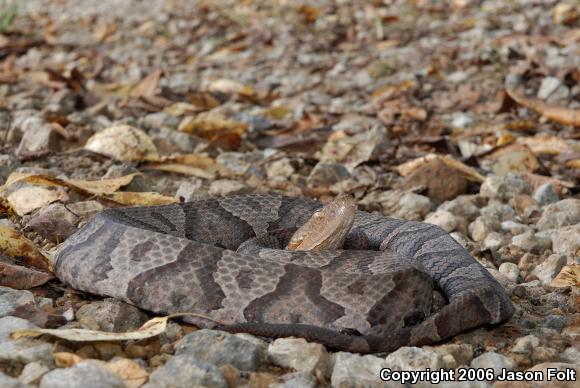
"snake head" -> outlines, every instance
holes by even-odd
[[[295,232],[287,246],[287,250],[320,250],[339,249],[342,245],[353,224],[357,208],[356,201],[350,196],[344,195],[338,197],[320,209],[314,212],[310,219]]]

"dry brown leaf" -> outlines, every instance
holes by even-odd
[[[123,205],[130,206],[147,206],[164,205],[176,203],[178,201],[174,197],[170,197],[154,192],[117,192],[104,195],[102,197]]]
[[[95,181],[79,180],[70,180],[66,182],[73,185],[85,191],[96,195],[112,193],[118,191],[122,187],[130,184],[135,177],[141,175],[141,173],[133,173],[128,175],[119,177],[118,178],[104,179]]]
[[[289,108],[284,106],[276,106],[264,110],[263,115],[273,120],[282,120],[292,115],[293,111]]]
[[[560,137],[545,134],[531,137],[520,137],[515,141],[519,144],[527,146],[536,155],[556,155],[562,153],[573,152],[573,147]]]
[[[99,43],[101,43],[105,41],[108,37],[114,34],[117,30],[117,24],[113,23],[101,23],[96,26],[92,34],[94,39]]]
[[[234,148],[238,146],[242,135],[246,132],[249,126],[245,123],[235,121],[217,117],[212,117],[208,115],[201,114],[195,117],[185,117],[180,124],[178,129],[183,132],[189,133],[208,140],[212,142],[226,142],[230,147]]]
[[[212,319],[195,314],[187,313],[181,314],[174,314],[163,317],[157,317],[145,322],[139,329],[132,331],[123,333],[107,332],[95,330],[83,329],[31,329],[17,330],[11,333],[11,339],[18,339],[24,337],[37,337],[46,334],[74,342],[107,341],[116,341],[139,340],[153,337],[163,333],[166,329],[168,320],[176,317],[191,316],[200,317],[203,319]]]
[[[540,100],[530,99],[518,94],[516,91],[506,88],[506,93],[515,101],[519,104],[525,107],[533,110],[551,120],[561,124],[575,126],[580,126],[580,110],[576,110],[550,105]]]
[[[164,108],[163,111],[168,114],[172,116],[178,117],[186,115],[190,115],[199,112],[200,110],[199,108],[192,104],[184,102],[176,102]]]
[[[135,173],[116,178],[95,181],[75,180],[67,181],[47,175],[42,175],[14,173],[9,176],[5,185],[0,188],[0,192],[6,197],[6,201],[8,205],[17,215],[21,216],[56,201],[66,202],[68,195],[64,189],[67,188],[86,196],[112,194],[122,187],[130,183],[139,173]]]
[[[54,188],[43,187],[30,185],[27,185],[16,189],[8,194],[6,198],[12,208],[17,215],[22,216],[30,213],[35,210],[46,206],[54,202],[60,201],[64,203],[69,199],[68,195],[64,189],[60,187]]]
[[[143,385],[148,380],[149,374],[144,368],[134,361],[126,358],[119,358],[106,362],[99,362],[100,366],[109,371],[118,375],[124,382],[126,388],[137,388]]]
[[[546,183],[551,183],[555,189],[558,194],[562,194],[565,188],[571,188],[575,186],[573,182],[565,181],[558,179],[550,177],[529,173],[523,173],[522,176],[530,185],[534,191],[542,185]]]
[[[540,164],[530,148],[524,145],[514,144],[499,149],[486,157],[485,160],[492,162],[492,171],[498,175],[503,176],[510,172],[518,172],[523,173],[536,171],[540,168]]]
[[[161,159],[157,162],[151,162],[146,164],[145,167],[157,170],[177,173],[194,176],[207,179],[213,179],[218,175],[223,176],[227,176],[231,175],[231,171],[226,167],[218,163],[214,159],[202,155],[190,154],[171,157],[166,157]]]
[[[475,182],[481,183],[485,180],[484,176],[480,174],[473,168],[466,165],[461,162],[454,159],[448,155],[443,156],[434,154],[430,154],[423,157],[418,158],[402,164],[396,167],[396,171],[402,176],[407,176],[420,167],[421,167],[436,159],[439,159],[450,167],[455,169],[462,173],[468,179]]]
[[[214,81],[209,84],[208,89],[210,92],[214,92],[221,93],[228,95],[239,95],[247,97],[251,97],[255,94],[253,88],[250,86],[242,84],[241,82],[229,79],[219,79]]]
[[[575,159],[573,160],[567,161],[565,164],[566,167],[574,169],[580,169],[580,159]]]
[[[355,167],[376,157],[380,154],[383,154],[389,146],[389,141],[385,128],[375,127],[367,131],[352,136],[348,136],[342,131],[335,132],[331,135],[319,154],[319,158],[320,162],[329,163],[341,162],[352,173]]]
[[[208,111],[220,105],[219,101],[209,93],[204,92],[200,93],[193,94],[190,98],[190,102],[197,108],[197,111]]]
[[[559,274],[550,282],[550,287],[570,287],[568,286],[576,287],[580,287],[580,264],[575,263],[571,263],[563,267]]]
[[[60,368],[66,368],[71,367],[85,360],[81,357],[73,353],[67,352],[56,352],[52,354],[55,362],[56,366]]]
[[[131,92],[131,97],[138,98],[150,98],[155,96],[161,77],[163,73],[161,70],[155,70],[141,81]]]
[[[146,133],[139,129],[126,125],[117,125],[105,129],[90,137],[84,147],[87,150],[119,160],[126,161],[133,161],[156,160],[159,158],[159,154],[153,142]]]
[[[0,225],[0,251],[10,257],[21,258],[24,264],[43,271],[48,271],[52,272],[51,263],[32,242],[14,229],[6,226]]]

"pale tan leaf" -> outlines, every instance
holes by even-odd
[[[120,204],[128,206],[147,206],[164,205],[176,203],[177,201],[174,197],[170,197],[154,192],[114,192],[116,193],[107,194],[103,195],[103,197],[114,201]]]
[[[540,168],[540,164],[530,148],[524,145],[517,144],[513,144],[508,146],[500,148],[484,159],[492,163],[492,171],[498,175],[503,176],[510,172],[518,172],[523,173],[536,171]]]
[[[556,155],[562,153],[573,152],[573,147],[560,137],[544,134],[542,135],[538,135],[531,137],[521,137],[517,138],[517,143],[529,147],[532,152],[536,155]]]
[[[183,132],[189,133],[211,141],[214,141],[224,137],[232,136],[238,138],[245,133],[249,126],[245,123],[208,115],[201,114],[195,117],[186,117],[180,124],[178,129]]]
[[[79,180],[72,180],[66,181],[69,183],[87,192],[98,195],[112,193],[118,191],[122,187],[130,184],[135,177],[141,175],[141,173],[133,173],[128,175],[110,179],[104,179],[95,181]]]
[[[103,341],[116,341],[139,340],[153,337],[163,333],[166,329],[168,320],[172,318],[186,316],[193,316],[214,321],[213,319],[196,314],[186,313],[174,314],[163,317],[157,317],[145,322],[139,329],[132,331],[123,333],[107,332],[95,330],[83,329],[31,329],[17,330],[11,333],[11,338],[16,339],[24,337],[38,337],[46,334],[74,342]]]
[[[242,84],[241,82],[229,79],[219,79],[212,82],[208,85],[208,91],[213,92],[222,93],[228,95],[240,95],[250,97],[254,95],[254,91],[252,87]]]
[[[139,129],[126,125],[117,125],[105,129],[97,133],[90,138],[84,147],[87,150],[119,160],[126,161],[133,161],[156,160],[159,158],[159,154],[153,142],[146,133]]]
[[[146,164],[145,167],[157,170],[177,173],[194,176],[207,179],[213,179],[217,176],[227,176],[231,175],[231,171],[226,167],[216,162],[213,158],[205,156],[193,154],[161,158],[158,162],[151,162]]]
[[[396,167],[397,172],[402,176],[407,176],[417,169],[436,159],[439,159],[450,167],[455,169],[462,173],[469,180],[480,183],[484,181],[485,177],[478,172],[473,168],[466,165],[461,162],[454,159],[450,155],[443,156],[432,154],[427,155],[402,164]]]
[[[146,98],[155,96],[161,77],[163,73],[161,70],[155,70],[141,81],[131,92],[131,96],[135,98],[145,97]]]
[[[51,189],[47,187],[33,186],[26,185],[9,193],[6,198],[12,208],[17,215],[22,216],[30,213],[35,210],[46,206],[54,202],[66,202],[69,198],[67,193],[64,189],[59,187]]]

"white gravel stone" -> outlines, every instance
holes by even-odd
[[[424,350],[434,352],[442,356],[445,364],[445,368],[456,368],[462,365],[469,365],[469,364],[473,358],[474,352],[472,345],[468,344],[444,344],[446,345],[432,346],[424,346],[422,347]]]
[[[125,384],[119,376],[100,367],[89,361],[85,361],[68,368],[56,369],[44,375],[41,380],[39,387],[42,388],[82,388],[86,387],[97,388],[124,388]]]
[[[512,237],[512,244],[526,251],[534,253],[541,253],[548,249],[550,249],[552,245],[551,239],[537,234],[532,231],[528,231],[518,235]]]
[[[580,224],[575,225],[558,229],[557,233],[551,234],[552,246],[554,253],[564,254],[572,258],[580,258]]]
[[[538,265],[531,273],[537,276],[540,281],[544,286],[548,286],[552,280],[556,277],[567,261],[567,257],[565,255],[557,254],[552,254],[543,262]]]
[[[500,265],[498,269],[500,273],[501,273],[512,282],[517,283],[518,278],[520,271],[519,267],[516,264],[508,262],[505,262]]]
[[[510,220],[506,221],[502,221],[500,225],[503,232],[504,231],[511,233],[513,235],[518,235],[523,233],[529,230],[530,228],[526,225]]]
[[[397,213],[400,217],[410,214],[418,214],[421,218],[430,211],[432,205],[430,199],[427,197],[413,193],[406,193],[400,198],[399,205],[400,207]]]
[[[540,339],[533,335],[529,335],[522,337],[518,338],[514,343],[511,350],[514,353],[520,353],[530,355],[534,347],[538,347],[540,343]]]
[[[371,355],[362,356],[355,354],[340,352],[335,354],[335,361],[331,377],[331,383],[332,387],[341,388],[385,388],[385,383],[381,381],[379,377],[381,369],[385,367],[385,360],[375,356]]]
[[[178,355],[170,359],[166,364],[161,367],[156,369],[151,373],[148,384],[143,388],[186,388],[191,387],[224,388],[228,386],[222,373],[217,366],[199,359],[192,355]]]
[[[479,242],[484,241],[488,234],[498,231],[500,229],[500,225],[499,221],[495,218],[480,216],[473,222],[469,225],[469,229],[471,236],[473,240]]]
[[[549,76],[551,77],[545,77],[542,81],[537,93],[537,98],[544,100],[551,96],[550,95],[556,91],[561,84],[561,82],[558,78]]]
[[[495,352],[487,352],[473,359],[470,365],[473,368],[493,368],[495,376],[499,375],[503,373],[503,369],[513,370],[517,367],[517,363],[512,359],[510,358]]]
[[[439,210],[435,212],[430,214],[426,217],[425,222],[428,223],[439,226],[440,227],[449,233],[450,232],[454,231],[458,224],[458,221],[456,216],[450,212],[442,210]]]
[[[536,189],[533,195],[533,197],[540,206],[545,206],[559,201],[559,197],[553,184],[549,183],[545,183]]]
[[[310,343],[301,338],[282,338],[276,340],[269,345],[268,350],[268,357],[276,365],[286,368],[291,368],[297,371],[304,371],[312,374],[317,369],[325,374],[328,372],[329,362],[329,355],[324,346],[316,343]]]
[[[416,347],[401,347],[396,351],[388,355],[385,360],[386,367],[395,370],[422,370],[429,368],[433,370],[442,368],[446,365],[442,356],[436,352]]]
[[[488,249],[494,251],[496,251],[504,245],[505,243],[503,236],[503,235],[497,232],[490,232],[485,238],[483,242],[483,247],[484,249]]]
[[[580,223],[580,199],[572,198],[568,198],[549,205],[545,208],[541,218],[537,221],[537,228],[542,231],[548,229],[559,228]]]
[[[580,364],[580,350],[576,347],[572,346],[567,348],[562,353],[560,357],[562,361],[568,362],[571,363]]]
[[[222,179],[220,180],[215,180],[210,184],[209,193],[212,196],[224,196],[240,194],[247,193],[250,189],[244,183],[234,180]]]
[[[269,179],[273,179],[273,178],[282,176],[283,177],[289,177],[294,174],[295,170],[291,163],[290,159],[286,158],[282,158],[274,161],[266,165],[266,172]]]

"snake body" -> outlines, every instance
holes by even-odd
[[[364,353],[393,351],[399,347],[435,343],[481,325],[500,323],[510,318],[514,309],[503,287],[446,232],[436,226],[420,222],[406,221],[360,211],[356,212],[354,223],[342,250],[305,252],[275,249],[285,246],[294,231],[308,220],[323,204],[313,200],[276,195],[254,194],[163,206],[109,209],[100,213],[62,244],[56,256],[55,271],[58,278],[71,287],[98,295],[109,296],[157,313],[192,312],[206,315],[224,323],[220,328],[232,332],[244,332],[270,337],[299,336],[341,350]],[[442,291],[448,302],[441,310],[431,314],[433,282]],[[195,324],[212,327],[212,322],[192,319]]]

